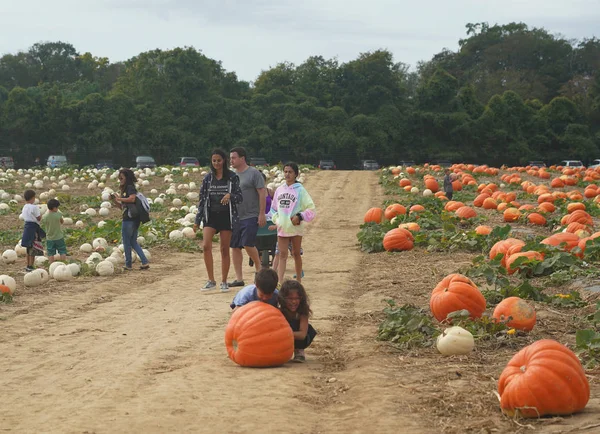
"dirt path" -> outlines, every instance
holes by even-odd
[[[398,395],[413,393],[389,386],[384,372],[361,365],[362,356],[373,352],[372,334],[374,326],[352,327],[358,317],[365,316],[365,306],[357,311],[353,281],[361,272],[361,255],[355,248],[357,227],[370,204],[380,202],[376,175],[371,172],[336,172],[313,173],[306,185],[317,205],[319,216],[305,239],[305,282],[315,315],[312,321],[320,333],[313,347],[307,352],[309,363],[264,370],[239,368],[227,359],[223,342],[224,329],[229,317],[228,305],[234,294],[201,295],[198,288],[207,278],[200,255],[155,253],[152,272],[145,274],[124,275],[110,279],[89,279],[43,292],[21,296],[26,306],[3,315],[0,351],[3,364],[0,387],[5,409],[0,415],[0,430],[10,432],[215,432],[230,433],[269,432],[369,432],[425,431],[416,427],[408,409],[397,410]],[[371,305],[381,307],[377,299]]]

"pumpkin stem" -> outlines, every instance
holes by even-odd
[[[521,372],[525,373],[526,369],[526,366],[524,365],[520,367]]]
[[[238,344],[236,340],[233,340],[232,343],[232,345],[234,349],[234,351],[237,351],[238,347]]]

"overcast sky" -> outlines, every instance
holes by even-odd
[[[559,33],[569,38],[600,37],[600,0],[276,0],[0,0],[0,54],[15,53],[41,41],[60,41],[72,43],[78,51],[109,58],[112,62],[125,60],[142,52],[157,48],[168,49],[180,46],[193,46],[209,57],[221,61],[225,69],[236,72],[241,79],[253,81],[261,71],[286,60],[300,65],[310,55],[321,55],[327,58],[337,57],[340,63],[356,58],[359,53],[384,47],[394,53],[394,59],[414,66],[420,60],[428,60],[445,47],[456,51],[459,39],[465,37],[465,23],[486,21],[491,24],[521,21],[535,27],[544,27],[552,33]]]

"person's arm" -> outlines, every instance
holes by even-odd
[[[306,336],[308,331],[308,316],[302,315],[300,317],[300,324],[299,331],[294,331],[293,333],[295,341],[296,340],[301,340],[305,339]]]
[[[315,212],[316,208],[313,201],[311,197],[306,190],[302,187],[300,194],[300,207],[301,211],[291,218],[294,225],[299,225],[303,221],[310,222],[315,218],[316,214]]]
[[[197,231],[202,221],[202,217],[204,212],[205,201],[207,200],[208,194],[207,195],[208,189],[208,175],[203,179],[200,191],[200,195],[198,209],[193,227],[194,231]]]
[[[39,208],[35,207],[35,214],[36,214],[35,216],[38,222],[41,222],[42,218],[41,211],[40,213]]]
[[[232,203],[237,204],[242,203],[243,201],[243,197],[242,192],[240,187],[239,178],[236,174],[232,177],[231,184],[231,188],[230,199]]]
[[[259,195],[259,212],[258,223],[260,227],[264,227],[266,224],[266,217],[265,213],[266,207],[266,191],[265,187],[261,188],[257,188],[257,191]]]

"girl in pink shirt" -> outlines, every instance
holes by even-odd
[[[302,184],[295,181],[299,173],[299,169],[297,163],[287,163],[284,167],[284,176],[286,183],[278,188],[275,192],[271,207],[272,211],[272,220],[278,230],[278,248],[280,256],[278,267],[279,282],[283,282],[285,273],[288,254],[288,247],[291,242],[295,266],[296,278],[300,283],[302,275],[302,258],[300,253],[302,240],[307,222],[312,221],[315,217],[315,206],[312,199]]]

